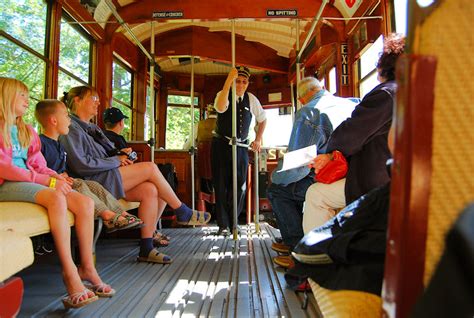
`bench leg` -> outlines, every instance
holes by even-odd
[[[18,277],[13,277],[3,282],[5,283],[0,283],[0,317],[15,317],[19,312],[21,306],[23,295],[24,288],[22,279]]]

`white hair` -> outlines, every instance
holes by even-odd
[[[299,83],[297,88],[298,98],[302,98],[308,94],[311,90],[320,91],[322,88],[321,84],[316,78],[312,77],[304,77]]]

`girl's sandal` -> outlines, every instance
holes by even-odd
[[[79,308],[87,305],[93,302],[98,300],[98,296],[95,295],[91,296],[91,292],[89,289],[85,289],[81,292],[78,292],[67,296],[61,299],[64,306],[66,309],[73,308]],[[82,300],[80,299],[83,298]]]
[[[100,283],[102,284],[92,285],[85,284],[85,287],[91,291],[96,295],[99,297],[109,298],[115,295],[116,291],[115,290],[111,288],[111,286],[105,283]],[[109,291],[105,291],[108,289],[109,289]]]

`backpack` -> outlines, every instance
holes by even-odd
[[[165,163],[163,164],[159,163],[157,165],[164,177],[168,182],[175,193],[177,190],[178,184],[178,180],[177,175],[175,170],[175,166],[171,163]]]

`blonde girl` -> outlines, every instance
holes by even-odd
[[[22,118],[28,108],[28,89],[24,83],[15,79],[0,77],[0,201],[16,201],[37,203],[47,209],[51,231],[54,239],[56,248],[62,267],[62,275],[68,295],[62,299],[65,308],[78,308],[97,300],[97,296],[111,297],[115,292],[110,286],[102,282],[94,266],[92,253],[94,202],[83,195],[71,190],[71,185],[62,177],[52,170],[48,169],[44,158],[41,153],[41,144],[38,136],[31,126],[25,124]],[[75,225],[79,244],[81,265],[78,269],[72,259],[70,247],[70,228],[66,214],[68,207],[75,217]],[[87,289],[82,281],[87,281],[91,284]]]

